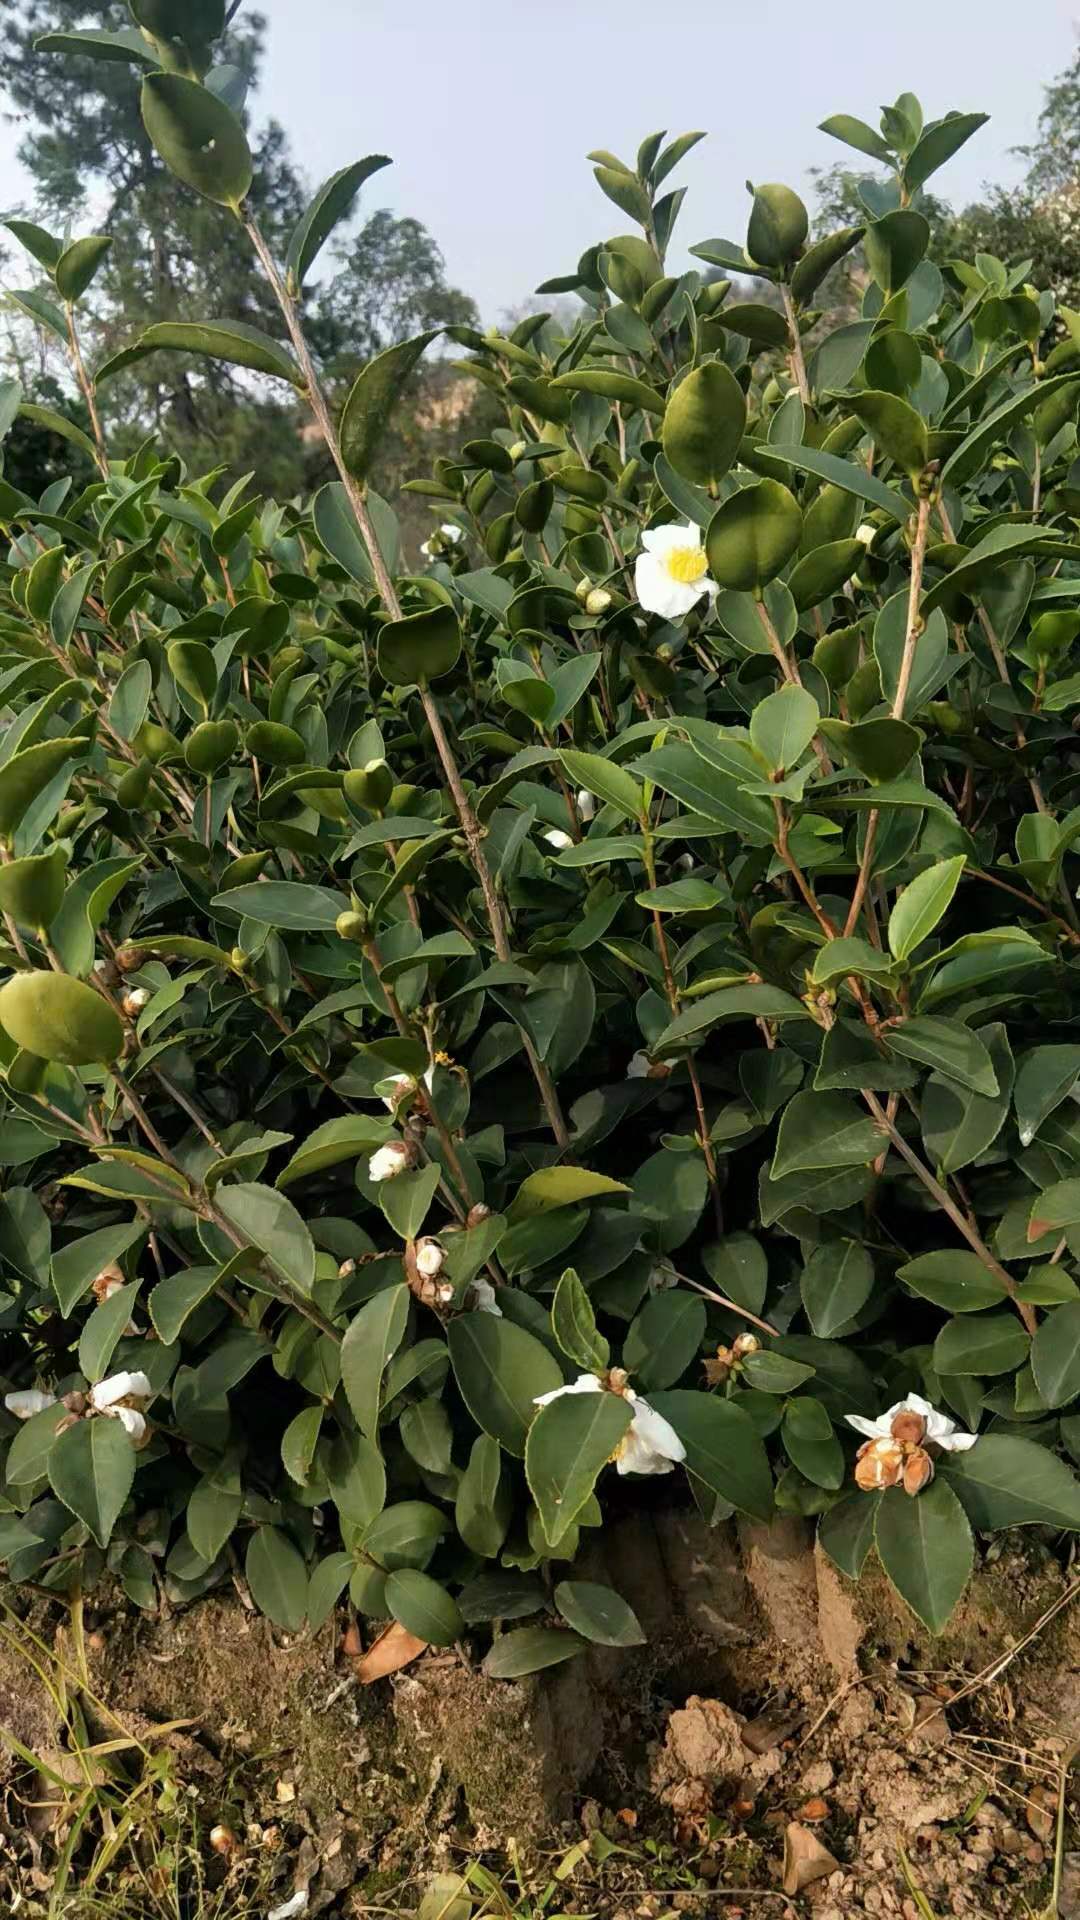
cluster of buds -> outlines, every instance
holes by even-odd
[[[864,1491],[876,1491],[900,1485],[912,1497],[922,1490],[934,1477],[934,1462],[922,1443],[926,1437],[926,1421],[919,1415],[905,1411],[894,1418],[889,1436],[865,1441],[858,1451],[855,1470],[855,1483]]]
[[[439,1240],[432,1236],[424,1236],[407,1244],[405,1254],[406,1275],[410,1288],[422,1304],[438,1309],[447,1307],[454,1299],[454,1287],[450,1282],[441,1278],[446,1258],[445,1251]]]
[[[608,611],[614,601],[610,591],[592,582],[586,575],[575,586],[575,595],[587,614],[597,618]]]
[[[726,1383],[729,1378],[740,1371],[747,1357],[759,1351],[761,1344],[757,1336],[751,1333],[739,1334],[730,1347],[722,1345],[717,1348],[715,1357],[705,1359],[704,1365],[707,1385],[712,1387]]]
[[[847,1422],[866,1437],[856,1457],[855,1482],[864,1491],[879,1491],[900,1486],[913,1497],[923,1490],[934,1477],[934,1456],[937,1452],[964,1451],[975,1445],[977,1436],[959,1431],[955,1423],[917,1395],[910,1395],[906,1401],[898,1402],[877,1420],[847,1415]]]

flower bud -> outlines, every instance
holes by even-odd
[[[934,1477],[934,1465],[929,1455],[921,1447],[915,1449],[904,1462],[902,1483],[905,1492],[911,1496],[915,1496],[927,1486]]]
[[[893,1439],[903,1446],[920,1447],[926,1435],[927,1424],[924,1416],[912,1410],[906,1409],[896,1414],[891,1424],[891,1432]]]
[[[515,464],[520,460],[525,452],[528,443],[523,440],[513,442],[508,451],[511,461]]]
[[[571,836],[566,832],[560,829],[550,829],[543,834],[544,841],[556,851],[561,851],[570,847],[572,843]]]
[[[124,973],[135,971],[144,964],[147,956],[142,950],[135,946],[125,945],[117,949],[114,957],[116,966]]]
[[[864,1491],[875,1491],[895,1486],[900,1482],[903,1470],[904,1458],[900,1445],[891,1439],[879,1439],[868,1442],[859,1449],[855,1471],[856,1484]]]
[[[251,955],[239,946],[234,946],[230,954],[230,964],[237,973],[245,973],[251,966]]]
[[[587,789],[581,788],[576,795],[576,803],[578,814],[583,821],[589,822],[595,817],[596,809],[596,803],[595,796]]]
[[[590,590],[585,599],[584,605],[586,613],[592,616],[600,616],[608,610],[612,603],[612,594],[604,588],[597,587]]]
[[[367,930],[367,918],[363,913],[353,910],[347,910],[339,914],[335,923],[336,931],[343,940],[359,942],[365,937]]]
[[[760,1350],[761,1343],[757,1336],[747,1332],[737,1336],[733,1343],[732,1352],[736,1359],[740,1360]]]
[[[113,1262],[100,1271],[93,1282],[92,1291],[98,1303],[102,1304],[114,1295],[125,1283],[122,1271],[118,1264]]]
[[[395,1177],[408,1170],[410,1163],[410,1154],[405,1144],[399,1141],[391,1141],[377,1149],[368,1162],[369,1179],[374,1183]]]
[[[340,1263],[338,1271],[338,1275],[339,1279],[345,1279],[351,1277],[357,1270],[357,1263],[355,1259],[349,1258]]]
[[[415,1262],[418,1273],[425,1279],[435,1279],[442,1270],[445,1257],[444,1252],[437,1239],[430,1237],[423,1237],[416,1243]]]
[[[483,1202],[477,1202],[470,1208],[466,1217],[466,1226],[473,1229],[491,1216],[491,1208]]]
[[[239,1845],[236,1835],[230,1828],[219,1823],[211,1829],[209,1837],[210,1848],[220,1855],[227,1858],[236,1852]]]
[[[128,1019],[135,1019],[149,1003],[151,998],[150,990],[144,988],[136,988],[124,994],[121,1001],[121,1010]]]

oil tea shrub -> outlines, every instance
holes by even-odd
[[[432,532],[410,572],[392,506],[369,486],[383,428],[432,333],[371,360],[336,418],[303,333],[303,282],[381,155],[328,180],[278,261],[247,206],[253,172],[235,74],[212,64],[223,1],[133,0],[130,30],[47,35],[41,53],[129,62],[150,142],[181,185],[227,208],[278,297],[278,337],[220,315],[156,325],[98,367],[80,347],[80,309],[109,243],[10,222],[48,282],[14,297],[70,349],[92,431],[30,408],[95,459],[97,479],[30,498],[1,482],[0,743],[0,1163],[0,1556],[11,1580],[70,1594],[110,1570],[140,1607],[194,1599],[242,1566],[255,1601],[284,1629],[325,1622],[338,1599],[435,1645],[479,1632],[489,1672],[509,1678],[641,1634],[626,1601],[573,1566],[617,1479],[724,1517],[814,1516],[824,1550],[853,1578],[872,1551],[927,1628],[943,1627],[991,1530],[1033,1524],[1052,1546],[1080,1525],[1080,1112],[1080,854],[1079,317],[1031,286],[1032,262],[935,260],[919,193],[983,118],[925,120],[908,93],[873,128],[842,114],[824,127],[868,159],[861,223],[817,239],[788,185],[753,186],[745,242],[706,238],[682,274],[666,264],[684,191],[668,184],[698,133],[590,158],[615,231],[543,288],[579,317],[451,336],[505,421],[409,487],[432,503]],[[117,371],[160,350],[224,360],[285,382],[310,407],[339,475],[310,501],[269,502],[148,442],[128,461],[109,458],[97,398]],[[4,426],[25,406],[11,379],[0,390]]]

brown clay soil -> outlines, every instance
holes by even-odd
[[[1055,1543],[1014,1535],[980,1574],[947,1636],[932,1643],[872,1575],[854,1595],[789,1526],[702,1544],[689,1523],[671,1522],[649,1569],[639,1522],[614,1549],[637,1569],[636,1605],[650,1629],[650,1647],[624,1655],[600,1651],[542,1681],[509,1687],[485,1679],[468,1649],[423,1653],[409,1668],[368,1688],[360,1683],[338,1619],[312,1639],[281,1636],[230,1593],[154,1619],[101,1595],[84,1616],[89,1686],[79,1680],[77,1646],[62,1608],[14,1594],[0,1624],[0,1724],[22,1749],[0,1754],[0,1910],[32,1920],[47,1915],[59,1858],[73,1847],[63,1920],[157,1920],[168,1913],[155,1820],[176,1839],[180,1820],[205,1882],[200,1901],[177,1902],[176,1920],[239,1920],[306,1892],[306,1914],[346,1917],[414,1911],[431,1876],[483,1863],[500,1889],[483,1912],[636,1920],[682,1912],[743,1917],[1026,1916],[1049,1920],[1059,1784],[1070,1747],[1080,1739],[1080,1610]],[[89,1779],[134,1796],[130,1829],[103,1871],[96,1811],[73,1838],[75,1811]],[[1067,1861],[1059,1916],[1080,1920],[1080,1851]],[[34,1671],[13,1621],[18,1614],[40,1636]],[[1066,1795],[1065,1853],[1080,1849],[1077,1809]],[[72,1754],[72,1716],[85,1744],[82,1762]],[[221,1853],[208,1844],[215,1825],[229,1836]]]

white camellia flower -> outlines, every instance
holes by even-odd
[[[392,1141],[378,1148],[369,1158],[368,1167],[369,1178],[374,1184],[395,1177],[407,1170],[409,1162],[408,1151],[402,1142]]]
[[[590,821],[595,817],[596,809],[596,803],[595,796],[588,790],[583,788],[577,791],[576,798],[576,803],[578,814],[583,821]]]
[[[122,1371],[98,1382],[91,1387],[89,1396],[92,1409],[98,1413],[107,1413],[118,1407],[121,1402],[147,1404],[154,1396],[154,1389],[147,1373],[140,1371]]]
[[[630,1079],[643,1078],[648,1077],[651,1065],[648,1054],[643,1050],[638,1050],[632,1056],[628,1064],[625,1078]]]
[[[893,1423],[898,1415],[908,1413],[921,1417],[926,1423],[924,1442],[938,1446],[944,1451],[966,1451],[975,1445],[979,1436],[961,1431],[953,1420],[933,1407],[928,1401],[912,1393],[905,1400],[895,1403],[881,1416],[875,1420],[862,1416],[846,1415],[847,1424],[870,1440],[890,1440],[893,1434]]]
[[[676,1464],[686,1460],[685,1447],[671,1425],[628,1386],[621,1395],[632,1408],[632,1423],[616,1449],[615,1462],[618,1474],[656,1475],[670,1472]],[[542,1407],[564,1395],[607,1391],[596,1374],[582,1374],[576,1381],[535,1398],[534,1404]]]
[[[472,1283],[472,1290],[474,1297],[474,1309],[499,1317],[503,1317],[502,1310],[497,1303],[496,1289],[491,1281],[479,1275]]]
[[[405,1073],[396,1073],[379,1083],[380,1089],[385,1088],[381,1095],[384,1104],[391,1112],[408,1095],[416,1091],[417,1083],[413,1075]]]
[[[452,523],[443,523],[438,530],[438,534],[434,535],[421,545],[420,552],[424,557],[429,559],[438,557],[442,543],[457,544],[463,537],[462,529]]]
[[[564,850],[572,845],[572,839],[570,834],[560,829],[550,829],[543,834],[543,838],[547,844],[558,851]]]
[[[702,542],[701,528],[691,525],[669,524],[642,534],[643,552],[638,555],[635,566],[635,586],[639,602],[645,611],[657,614],[668,620],[679,620],[689,613],[699,600],[717,591],[707,572],[708,562]]]
[[[5,1394],[4,1405],[6,1410],[19,1420],[29,1420],[49,1407],[57,1404],[55,1395],[37,1389],[26,1389]]]
[[[441,1271],[445,1258],[444,1249],[434,1237],[425,1237],[417,1243],[415,1257],[417,1271],[424,1279],[435,1279]]]

